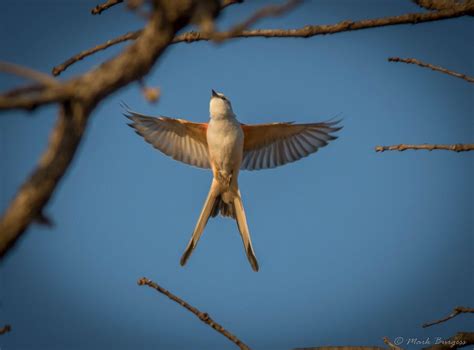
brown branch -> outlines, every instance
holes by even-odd
[[[36,84],[16,88],[6,92],[0,96],[0,109],[20,108],[31,109],[35,108],[38,104],[46,104],[54,102],[61,102],[71,97],[73,93],[72,89],[63,87],[60,82],[48,75],[30,68],[6,62],[0,61],[0,71],[10,74],[19,76],[37,82]]]
[[[245,350],[250,350],[250,348],[235,336],[212,319],[207,313],[199,311],[198,309],[192,306],[185,301],[160,286],[156,283],[144,277],[137,281],[139,286],[146,285],[165,295],[172,300],[179,304],[198,317],[201,321],[205,323],[237,345],[240,349]]]
[[[111,7],[123,2],[123,0],[107,0],[105,3],[99,4],[94,8],[91,10],[91,14],[94,15],[100,15],[103,11],[108,9]]]
[[[413,0],[414,3],[423,8],[430,10],[442,10],[451,8],[454,6],[459,5],[460,2],[455,0]]]
[[[432,69],[432,70],[441,72],[458,78],[463,79],[471,83],[474,83],[474,78],[466,75],[449,70],[440,66],[433,65],[428,63],[425,63],[414,58],[407,58],[392,57],[388,58],[389,63],[390,62],[401,62],[409,64],[415,64],[419,66]]]
[[[281,5],[272,5],[264,7],[256,12],[246,20],[232,27],[229,31],[223,32],[218,32],[210,33],[214,41],[219,42],[232,38],[242,33],[246,29],[250,27],[262,19],[268,17],[276,17],[281,15],[291,10],[301,3],[301,0],[288,0],[287,2]]]
[[[416,24],[425,22],[429,22],[454,18],[472,14],[474,11],[474,3],[456,6],[454,9],[425,13],[413,13],[395,16],[357,21],[347,20],[335,24],[325,25],[309,25],[302,28],[285,30],[277,29],[266,29],[244,30],[239,34],[232,36],[236,38],[262,37],[269,38],[286,38],[295,37],[306,38],[319,35],[323,35],[380,27],[405,24]],[[172,43],[184,42],[207,41],[212,39],[212,35],[196,32],[186,32],[175,37]]]
[[[53,86],[59,84],[56,80],[50,76],[41,72],[22,66],[8,62],[0,61],[0,72],[6,73],[19,76],[36,82],[46,86]]]
[[[232,38],[256,37],[275,38],[290,38],[292,37],[307,38],[319,35],[335,34],[343,32],[387,26],[406,24],[414,24],[442,20],[464,16],[474,13],[474,4],[468,5],[458,6],[454,9],[450,9],[431,13],[415,13],[375,19],[369,19],[355,22],[350,20],[343,21],[335,24],[327,25],[310,25],[297,29],[284,30],[278,29],[267,29],[245,30],[232,36]],[[84,51],[72,57],[63,63],[53,68],[53,74],[58,75],[74,63],[84,58],[109,47],[125,41],[138,39],[142,31],[136,31],[130,32]],[[189,43],[199,41],[209,41],[213,39],[213,33],[206,33],[191,31],[175,36],[172,43],[179,43],[184,42]],[[222,35],[228,35],[225,31]],[[232,3],[238,3],[238,1]]]
[[[139,31],[130,32],[108,41],[102,44],[96,46],[92,48],[81,52],[73,56],[64,62],[56,66],[52,70],[52,75],[57,76],[65,70],[71,65],[95,53],[106,49],[111,46],[130,40],[134,40],[138,38],[142,32],[142,30],[137,30]]]
[[[455,349],[471,345],[474,345],[474,332],[458,332],[457,334],[447,339],[443,340],[436,340],[437,344],[427,347],[423,348],[423,350],[455,350]]]
[[[376,146],[375,149],[376,152],[393,151],[418,150],[430,150],[428,151],[437,150],[445,150],[459,152],[471,151],[474,150],[474,144],[455,144],[451,145],[435,144],[423,144],[419,145],[405,144],[397,144],[399,145],[383,146]]]
[[[65,103],[61,109],[57,123],[50,136],[50,143],[41,158],[37,167],[32,174],[21,187],[16,196],[7,209],[0,221],[0,257],[11,247],[17,239],[30,223],[41,217],[42,209],[47,203],[58,183],[65,173],[73,158],[80,142],[87,123],[88,113],[80,103]]]
[[[75,63],[82,60],[87,57],[104,50],[112,46],[128,41],[132,40],[136,40],[141,34],[143,30],[138,30],[136,31],[132,31],[110,40],[91,48],[78,53],[57,66],[53,67],[52,72],[53,76],[58,76],[70,66]],[[237,3],[241,3],[245,0],[224,0],[221,5],[221,9]],[[102,9],[98,14],[107,8],[112,6],[123,1],[110,0],[105,3],[97,6],[92,11],[96,9],[101,6],[104,6],[110,2],[113,4]]]
[[[423,324],[422,327],[425,328],[447,321],[453,318],[462,313],[474,313],[474,308],[472,308],[459,306],[455,308],[454,308],[451,314],[444,318],[434,321]]]
[[[74,85],[62,85],[62,84],[47,88],[43,86],[42,87],[34,86],[29,86],[17,89],[14,89],[4,94],[0,95],[0,110],[14,109],[15,108],[31,110],[40,105],[44,105],[57,102],[63,102],[71,98],[74,93]]]
[[[7,334],[5,333],[11,332],[11,327],[10,325],[6,325],[1,328],[0,329],[0,335]]]
[[[140,79],[147,74],[153,65],[169,45],[176,32],[185,26],[192,19],[193,5],[187,0],[168,2],[155,1],[152,15],[142,34],[136,42],[117,56],[79,77],[51,87],[46,87],[36,96],[25,96],[21,94],[10,99],[0,95],[0,109],[27,108],[36,104],[57,101],[58,96],[64,98],[57,123],[51,134],[50,142],[38,165],[32,174],[21,187],[0,220],[0,257],[4,256],[25,230],[41,213],[54,191],[58,183],[71,163],[86,127],[89,116],[98,103],[109,95],[133,81]]]

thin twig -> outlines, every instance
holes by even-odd
[[[458,78],[463,79],[471,83],[474,83],[474,78],[461,73],[458,73],[451,70],[449,70],[440,66],[438,66],[420,61],[414,58],[407,58],[391,57],[387,59],[390,62],[401,62],[409,64],[415,64],[419,66],[432,69],[432,70],[441,72]]]
[[[91,14],[94,15],[100,15],[103,11],[108,9],[111,7],[123,2],[123,0],[107,0],[105,3],[99,4],[94,8],[91,10]]]
[[[250,350],[250,348],[235,336],[212,319],[207,313],[199,311],[199,310],[160,286],[156,283],[144,277],[137,281],[139,286],[146,285],[165,295],[169,298],[182,306],[195,315],[203,322],[207,324],[215,330],[223,335],[237,345],[240,349],[245,350]]]
[[[71,65],[95,53],[106,49],[111,46],[130,40],[134,40],[138,38],[142,32],[142,30],[137,30],[139,31],[130,32],[108,41],[102,44],[96,46],[92,48],[81,52],[75,55],[64,62],[56,66],[52,70],[52,75],[57,76],[65,70]]]
[[[50,76],[46,74],[32,69],[27,67],[8,62],[0,61],[0,71],[5,73],[19,76],[36,82],[46,86],[51,86],[58,85],[58,81]]]
[[[465,347],[470,345],[474,345],[474,332],[458,332],[453,336],[447,339],[441,340],[436,340],[436,344],[428,347],[423,348],[423,350],[454,350],[458,348]]]
[[[325,25],[309,25],[301,28],[285,30],[281,29],[265,29],[245,30],[240,33],[233,35],[232,38],[262,37],[267,38],[307,38],[320,35],[334,34],[343,32],[395,25],[412,24],[442,20],[464,16],[474,13],[474,4],[469,5],[458,6],[454,9],[449,9],[435,12],[425,13],[413,13],[403,15],[357,21],[346,20],[335,24]],[[58,75],[76,62],[99,51],[106,49],[109,47],[125,41],[137,39],[142,32],[139,30],[134,32],[130,32],[89,49],[75,55],[63,63],[53,68],[53,74]],[[175,36],[172,43],[179,43],[183,42],[188,43],[199,41],[209,41],[213,39],[213,34],[191,31]]]
[[[423,144],[419,145],[407,144],[397,144],[399,145],[383,146],[376,146],[375,149],[376,152],[393,151],[418,150],[430,150],[428,151],[437,150],[445,150],[457,152],[461,152],[470,151],[474,150],[474,144],[455,144],[451,145],[445,144]]]
[[[8,325],[6,325],[1,328],[0,329],[0,335],[7,334],[5,333],[11,332],[11,328],[12,329],[10,325],[6,324]]]
[[[423,324],[422,327],[425,328],[447,321],[453,318],[462,313],[474,313],[474,308],[472,308],[459,306],[455,308],[454,308],[451,314],[441,319]]]
[[[280,16],[285,13],[291,10],[301,3],[301,0],[288,0],[287,2],[281,5],[272,5],[264,7],[256,12],[246,20],[232,27],[229,31],[223,32],[218,32],[212,33],[214,41],[221,42],[227,39],[232,38],[242,33],[246,29],[250,27],[262,19],[268,17],[275,17]]]

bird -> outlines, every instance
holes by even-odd
[[[147,142],[166,155],[186,164],[201,168],[211,169],[213,177],[208,194],[189,242],[179,262],[183,267],[195,249],[209,219],[218,215],[232,218],[236,221],[238,230],[242,239],[246,255],[253,270],[258,272],[259,266],[252,243],[238,183],[239,170],[255,170],[275,168],[308,156],[337,138],[334,133],[341,129],[340,120],[305,124],[299,124],[292,122],[278,122],[252,125],[239,122],[233,110],[231,101],[222,93],[211,90],[209,123],[199,123],[164,116],[152,117],[132,111],[128,106],[124,105],[124,115],[131,120],[130,127]]]

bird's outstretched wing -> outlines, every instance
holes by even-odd
[[[206,134],[207,128],[207,123],[195,123],[180,119],[176,119],[162,116],[156,118],[140,114],[132,111],[125,107],[124,115],[133,122],[128,125],[136,130],[136,133],[143,137],[146,141],[165,154],[175,159],[184,163],[202,168],[210,168]]]
[[[241,169],[250,170],[256,170],[272,168],[296,161],[315,152],[320,148],[326,146],[328,142],[337,138],[331,134],[343,128],[336,126],[340,121],[333,121],[331,122],[326,122],[306,124],[294,124],[290,122],[265,124],[249,125],[242,124],[241,126],[244,133],[244,148]]]

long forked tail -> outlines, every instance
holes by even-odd
[[[240,193],[239,189],[234,199],[234,206],[235,216],[238,227],[244,246],[245,251],[248,259],[251,265],[253,270],[257,272],[259,270],[259,266],[253,248],[247,223],[246,217]]]
[[[219,193],[216,184],[213,182],[202,210],[198,220],[191,238],[181,258],[180,263],[183,267],[195,248],[198,242],[207,223],[210,216],[215,210],[214,206]]]

